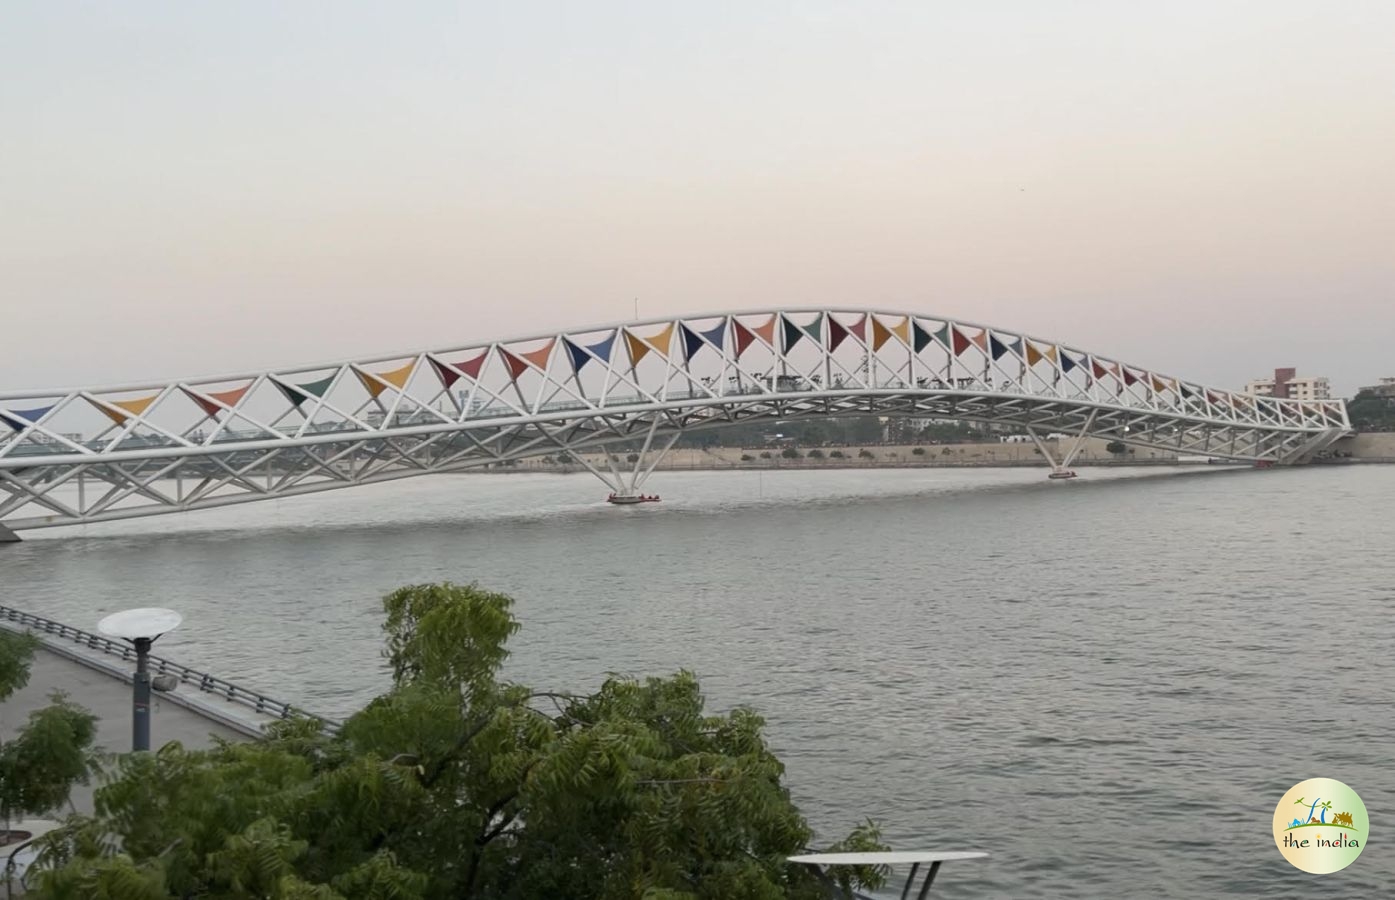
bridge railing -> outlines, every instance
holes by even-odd
[[[173,675],[180,683],[251,709],[257,713],[283,719],[299,717],[315,720],[327,734],[337,732],[341,725],[338,721],[319,716],[258,692],[151,653],[147,658],[151,673]],[[135,647],[129,643],[82,630],[62,623],[5,606],[0,605],[0,618],[101,653],[134,663],[136,656]]]

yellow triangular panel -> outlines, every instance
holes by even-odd
[[[873,336],[873,351],[878,350],[886,341],[890,339],[892,332],[883,325],[877,317],[871,316]]]
[[[632,365],[636,365],[651,350],[650,346],[641,339],[626,330],[624,334],[632,362]]]
[[[1026,349],[1026,359],[1028,366],[1033,366],[1042,360],[1043,356],[1042,354],[1031,341],[1025,341]]]
[[[156,393],[142,398],[120,401],[104,401],[104,403],[117,407],[132,415],[139,416],[150,406],[160,394]],[[104,405],[94,403],[94,405],[117,425],[123,425],[130,417],[124,413],[113,410]]]
[[[907,316],[900,324],[892,327],[892,331],[900,338],[903,343],[910,344],[910,320]]]
[[[389,384],[401,391],[411,376],[416,364],[414,359],[401,368],[385,372],[369,373],[355,367],[354,370],[372,398],[377,398]]]
[[[675,326],[674,323],[670,323],[667,327],[660,332],[654,335],[644,339],[649,346],[666,359],[667,359]]]

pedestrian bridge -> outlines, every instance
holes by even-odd
[[[621,495],[634,493],[662,454],[682,435],[743,423],[863,414],[957,419],[1005,425],[1031,436],[1055,431],[1179,453],[1283,465],[1301,463],[1350,430],[1342,401],[1298,401],[1249,396],[1148,369],[1067,344],[996,327],[916,313],[840,308],[792,308],[649,320],[312,365],[155,383],[0,393],[0,538],[8,531],[189,511],[502,463],[526,457],[605,451],[605,466],[574,457]],[[1046,461],[1058,470],[1070,464],[1074,449],[1057,458],[1040,442]],[[639,450],[640,462],[628,470],[617,456]]]

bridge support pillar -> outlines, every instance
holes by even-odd
[[[654,450],[654,438],[660,420],[656,417],[650,428],[643,446],[636,458],[629,473],[622,473],[621,462],[612,450],[606,449],[606,460],[611,473],[609,477],[590,466],[586,466],[612,489],[609,501],[623,504],[638,502],[646,498],[639,491],[661,461],[673,446],[682,433],[676,432],[658,449]]]
[[[0,523],[0,544],[9,543],[16,543],[21,541],[20,537],[4,525]]]
[[[1084,440],[1096,419],[1097,411],[1092,411],[1062,459],[1058,461],[1033,428],[1027,427],[1027,432],[1042,455],[1051,466],[1052,470],[1049,477],[1055,479],[1070,478],[1075,477],[1075,473],[1068,468],[1078,455],[1083,445]]]

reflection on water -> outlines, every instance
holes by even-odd
[[[1395,575],[1387,528],[1395,468],[1373,466],[1295,470],[1087,470],[1077,482],[1051,483],[1037,469],[661,473],[653,483],[664,503],[611,509],[598,482],[579,475],[451,475],[176,517],[26,534],[26,544],[0,548],[5,603],[90,628],[106,612],[134,605],[171,605],[186,614],[185,626],[162,641],[158,652],[334,715],[346,712],[381,688],[378,597],[403,582],[472,580],[516,596],[523,627],[507,672],[533,684],[587,689],[612,670],[639,674],[694,669],[717,708],[748,702],[766,715],[797,798],[817,828],[835,835],[871,814],[897,846],[988,849],[992,860],[949,867],[935,889],[948,897],[1256,895],[1313,886],[1279,858],[1268,829],[1274,803],[1294,781],[1321,775],[1351,783],[1375,814],[1395,807],[1391,714],[1395,701]],[[1372,896],[1395,880],[1395,857],[1370,853],[1320,886],[1338,896]]]

